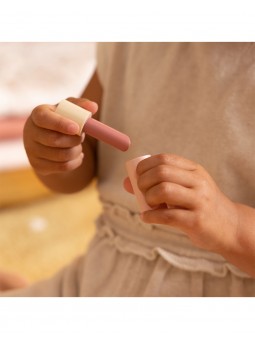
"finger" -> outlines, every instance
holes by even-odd
[[[142,173],[138,178],[137,182],[138,186],[141,191],[145,191],[154,186],[162,182],[168,182],[178,184],[187,188],[192,188],[198,185],[198,180],[196,172],[182,169],[175,166],[169,165],[159,165],[152,168]]]
[[[172,154],[158,154],[145,159],[140,162],[137,167],[137,174],[140,175],[149,170],[160,165],[171,165],[182,169],[187,170],[193,171],[197,169],[198,165],[194,162],[179,156]]]
[[[194,190],[190,189],[184,187],[174,183],[169,183],[163,182],[154,186],[144,193],[146,201],[151,207],[157,206],[164,203],[170,206],[177,206],[186,209],[192,209],[196,207],[196,203],[197,199]]]
[[[84,142],[85,136],[83,132],[81,136],[75,135],[69,135],[46,129],[40,128],[34,125],[34,129],[32,131],[32,139],[36,142],[43,145],[51,147],[64,148],[68,148],[73,147],[80,144]]]
[[[123,182],[123,185],[126,191],[132,194],[134,194],[133,188],[130,180],[129,177],[126,177]]]
[[[83,161],[84,155],[82,152],[77,158],[70,161],[64,162],[59,162],[51,161],[46,159],[38,158],[32,158],[31,157],[30,162],[33,167],[37,169],[37,173],[42,175],[46,175],[65,172],[72,171],[77,168],[81,165]]]
[[[50,130],[56,131],[61,133],[70,135],[74,135],[79,133],[79,125],[71,120],[60,115],[56,113],[55,113],[54,109],[55,107],[47,105],[42,105],[35,108],[32,112],[31,117],[34,124],[39,127]]]
[[[179,228],[184,231],[188,229],[192,226],[193,214],[191,211],[182,209],[156,209],[154,210],[149,210],[142,213],[141,216],[142,220],[146,223],[155,224],[161,224]]]
[[[97,112],[98,108],[98,104],[95,102],[88,100],[90,99],[82,98],[78,98],[70,97],[65,100],[67,100],[89,111],[93,114],[95,114]]]
[[[38,155],[38,158],[49,160],[57,162],[67,162],[75,159],[81,155],[82,151],[82,146],[80,145],[70,148],[55,148],[37,144],[35,147],[34,153]]]

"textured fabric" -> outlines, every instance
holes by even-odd
[[[255,280],[250,277],[218,255],[195,247],[183,233],[171,227],[145,224],[140,220],[136,202],[133,196],[125,192],[122,183],[126,175],[124,165],[126,160],[145,154],[174,153],[199,163],[209,172],[223,192],[231,199],[255,207],[255,175],[254,138],[255,124],[254,114],[255,102],[254,90],[255,86],[255,45],[247,43],[103,43],[98,46],[98,72],[104,91],[101,120],[106,123],[128,134],[133,142],[129,152],[122,153],[104,144],[99,145],[98,187],[104,210],[97,222],[97,233],[86,255],[78,259],[55,277],[45,283],[40,283],[25,291],[19,291],[16,295],[105,296],[255,296]]]

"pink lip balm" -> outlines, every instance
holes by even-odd
[[[82,131],[93,137],[106,143],[122,151],[127,151],[131,143],[130,138],[126,135],[92,118],[92,113],[66,100],[62,100],[58,105],[56,111],[59,114],[74,121],[80,126],[79,135],[81,135]]]

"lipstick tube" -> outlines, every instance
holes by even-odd
[[[143,156],[137,157],[126,162],[126,169],[136,198],[141,213],[148,210],[154,210],[146,202],[143,194],[138,187],[137,182],[137,178],[136,169],[139,162],[151,156],[152,155],[145,155]]]
[[[80,127],[79,134],[80,136],[83,131],[87,134],[116,148],[122,151],[127,151],[131,143],[130,138],[126,135],[115,129],[92,118],[92,113],[66,100],[62,100],[58,105],[55,112],[77,123]]]

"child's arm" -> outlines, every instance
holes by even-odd
[[[60,116],[55,113],[56,106],[48,105],[42,105],[35,108],[29,117],[25,125],[23,134],[24,144],[29,160],[36,174],[45,185],[52,190],[67,193],[75,192],[85,187],[92,179],[96,174],[96,141],[87,135],[84,141],[84,136],[75,135],[78,131],[78,125],[65,118]],[[96,71],[83,94],[81,99],[69,98],[70,101],[94,113],[94,118],[99,116],[98,105],[100,106],[102,94],[102,90]]]
[[[153,156],[142,161],[137,165],[138,187],[143,192],[146,202],[152,207],[156,207],[164,203],[168,205],[168,209],[164,208],[146,211],[142,215],[143,221],[147,223],[162,224],[176,227],[185,232],[195,245],[202,248],[222,255],[230,262],[249,274],[255,278],[255,209],[250,207],[233,202],[224,195],[217,186],[211,177],[203,167],[191,161],[175,155],[165,154],[161,154]],[[125,184],[125,188],[132,193],[130,182],[126,179]]]

